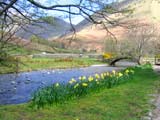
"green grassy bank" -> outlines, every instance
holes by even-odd
[[[93,92],[84,96],[74,99],[63,104],[54,105],[46,107],[42,109],[33,109],[31,108],[29,103],[18,105],[6,105],[0,106],[0,120],[140,120],[142,116],[144,116],[148,111],[151,106],[148,102],[150,98],[148,94],[154,93],[156,89],[160,84],[160,76],[158,76],[155,72],[150,69],[140,69],[142,70],[137,70],[132,80],[109,89],[104,89],[98,92]]]
[[[0,74],[5,73],[12,73],[18,71],[18,72],[27,71],[38,70],[45,69],[49,69],[66,68],[83,67],[88,66],[94,64],[102,64],[102,62],[95,60],[97,59],[85,58],[72,58],[74,59],[70,58],[59,59],[45,58],[28,58],[22,57],[24,58],[20,58],[19,61],[18,65],[17,66],[15,62],[12,63],[12,61],[10,62],[7,62],[10,64],[8,65],[6,61],[6,65],[1,65],[0,63]]]

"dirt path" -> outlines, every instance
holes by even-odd
[[[156,99],[155,102],[156,109],[153,110],[153,116],[152,120],[160,120],[160,94],[159,94]]]
[[[153,113],[152,118],[151,120],[160,120],[160,89],[159,87],[156,95],[156,99],[154,101],[155,108],[152,113]],[[154,66],[154,70],[160,74],[160,66]]]

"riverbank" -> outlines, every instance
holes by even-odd
[[[34,120],[86,120],[84,119],[91,120],[139,120],[148,113],[149,108],[151,107],[148,102],[150,98],[150,97],[147,95],[155,92],[155,85],[160,82],[159,81],[160,77],[154,71],[146,69],[137,72],[132,80],[124,84],[114,87],[110,89],[105,89],[97,93],[91,93],[84,97],[81,97],[77,99],[66,102],[68,103],[50,106],[39,110],[35,110],[29,107],[30,103],[18,105],[6,105],[0,106],[0,119],[5,120],[15,120],[19,119]]]
[[[34,71],[46,69],[59,69],[72,68],[76,68],[85,67],[96,64],[104,64],[104,63],[96,59],[92,58],[56,58],[58,59],[54,58],[55,59],[51,58],[28,58],[22,57],[22,59],[21,57],[16,65],[15,61],[12,65],[10,62],[8,66],[6,62],[6,65],[4,66],[5,65],[0,65],[0,74],[13,73],[17,72]]]

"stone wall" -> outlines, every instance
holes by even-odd
[[[102,59],[102,55],[100,54],[65,54],[67,53],[63,54],[50,54],[47,53],[43,54],[37,54],[33,55],[33,58],[91,58]]]

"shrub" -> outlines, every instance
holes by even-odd
[[[138,66],[143,69],[152,69],[152,64],[148,62],[149,63],[147,63],[143,65]]]

